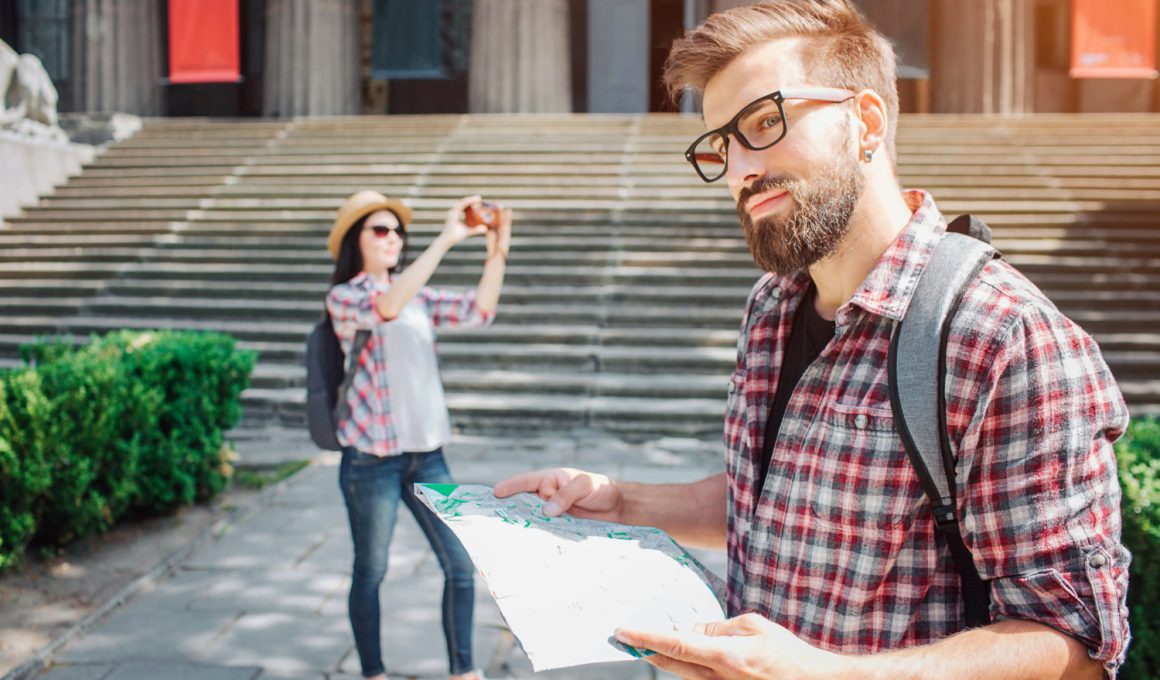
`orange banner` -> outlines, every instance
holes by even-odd
[[[1072,54],[1070,74],[1072,78],[1156,78],[1158,74],[1156,66],[1157,0],[1072,0]]]
[[[239,21],[238,0],[168,0],[169,48],[169,81],[175,83],[238,82],[240,74]]]

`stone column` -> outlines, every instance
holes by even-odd
[[[317,115],[353,115],[361,112],[360,16],[361,4],[358,0],[268,0],[267,6],[263,106],[264,115],[274,117]]]
[[[649,111],[649,51],[650,21],[648,0],[588,0],[588,85],[588,113],[642,113]]]
[[[72,0],[71,11],[73,21],[70,38],[70,73],[72,80],[74,109],[81,111],[118,111],[144,115],[159,115],[161,111],[161,33],[163,29],[159,4],[155,2],[123,2],[119,0]]]
[[[472,21],[471,59],[469,77],[469,111],[482,113],[549,112],[572,112],[568,0],[475,0]]]
[[[980,0],[976,3],[957,0],[932,0],[936,16],[931,40],[932,52],[931,104],[933,112],[1013,114],[1029,112],[1034,109],[1034,57],[1030,50],[1034,43],[1033,3],[1028,0]]]

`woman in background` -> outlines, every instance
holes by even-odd
[[[338,422],[337,438],[343,447],[339,478],[349,518],[354,551],[349,613],[364,678],[386,678],[381,653],[379,590],[388,565],[389,549],[400,499],[406,505],[425,534],[445,575],[441,612],[452,680],[482,680],[482,672],[473,669],[472,640],[475,568],[454,534],[413,495],[414,483],[453,483],[441,449],[451,440],[450,423],[436,357],[434,328],[491,324],[500,295],[511,235],[511,211],[499,209],[495,226],[467,226],[464,211],[479,204],[480,197],[465,197],[448,211],[442,231],[414,262],[403,269],[411,211],[405,204],[370,190],[351,195],[339,210],[328,240],[328,250],[336,263],[326,307],[346,357],[354,351],[358,368],[345,398],[348,416]],[[449,249],[471,236],[486,235],[487,253],[478,287],[466,294],[432,289],[426,284]],[[372,331],[366,346],[351,347],[358,330]]]

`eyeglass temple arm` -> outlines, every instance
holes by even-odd
[[[856,96],[857,93],[851,90],[839,88],[791,88],[780,91],[783,99],[803,99],[833,102],[841,102]]]

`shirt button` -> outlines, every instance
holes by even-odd
[[[864,429],[868,426],[869,421],[868,417],[864,414],[859,414],[855,416],[854,422],[855,426],[859,429]]]
[[[1097,569],[1106,565],[1107,559],[1103,553],[1094,553],[1089,559],[1089,566]]]

